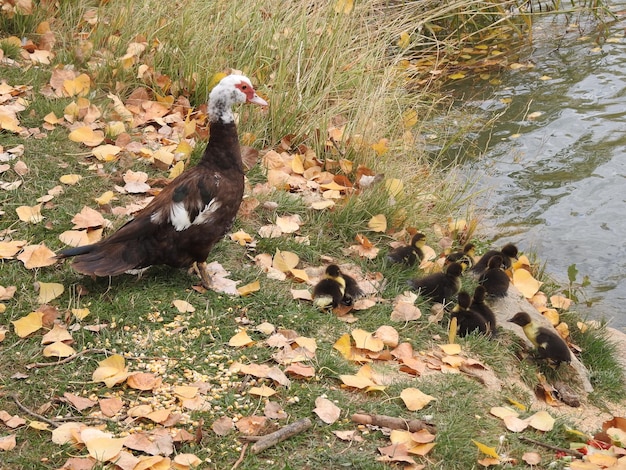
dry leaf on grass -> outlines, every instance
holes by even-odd
[[[407,388],[401,391],[400,396],[404,403],[407,408],[411,411],[417,411],[423,409],[431,401],[436,399],[435,397],[425,394],[418,389],[414,388]]]
[[[318,397],[315,401],[316,408],[313,410],[324,423],[328,424],[332,424],[338,420],[342,410],[331,401],[324,397]]]

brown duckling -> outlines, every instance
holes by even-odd
[[[521,326],[526,336],[535,347],[539,357],[554,362],[557,367],[563,362],[567,363],[571,363],[571,353],[568,346],[558,333],[547,328],[539,325],[535,322],[533,322],[529,314],[525,312],[519,312],[508,321]]]
[[[475,245],[472,243],[468,243],[464,245],[463,250],[451,253],[446,256],[445,263],[446,265],[452,262],[458,262],[463,266],[464,270],[471,269],[474,265]]]
[[[457,304],[452,311],[451,318],[457,318],[457,329],[459,337],[464,337],[476,331],[483,334],[491,333],[489,324],[485,318],[475,311],[469,309],[472,301],[471,296],[466,292],[463,291],[458,294]]]
[[[497,332],[496,327],[496,318],[494,313],[491,309],[485,302],[487,292],[484,286],[480,285],[475,288],[475,289],[471,304],[469,309],[481,315],[488,323],[491,336],[495,336]]]
[[[479,284],[483,286],[490,297],[506,297],[510,283],[510,279],[506,273],[502,268],[502,256],[496,255],[490,258],[487,270],[479,277]]]
[[[386,257],[389,262],[393,263],[404,264],[411,267],[417,263],[420,263],[424,256],[422,249],[426,242],[426,238],[424,234],[418,232],[412,237],[410,245],[399,247],[389,251]]]
[[[444,303],[451,300],[460,291],[461,285],[462,266],[458,263],[451,263],[444,272],[431,274],[421,278],[410,280],[407,282],[413,289],[419,291],[420,295],[428,298],[435,302]]]
[[[502,268],[505,270],[511,267],[513,260],[517,259],[518,253],[518,249],[514,244],[508,243],[500,250],[491,250],[486,252],[473,267],[471,271],[477,274],[481,274],[488,269],[489,261],[495,256],[500,256],[502,260]]]

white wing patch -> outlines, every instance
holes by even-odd
[[[193,222],[194,225],[198,225],[210,222],[214,213],[221,207],[221,203],[214,197],[201,211]]]
[[[221,203],[214,198],[199,212],[196,218],[192,222],[183,202],[178,202],[171,205],[169,216],[169,220],[174,227],[176,231],[182,231],[188,228],[192,225],[200,225],[211,221],[213,214],[221,207]],[[152,214],[151,221],[158,224],[161,220],[161,213],[159,212]]]

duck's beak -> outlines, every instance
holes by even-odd
[[[263,99],[255,93],[253,97],[247,100],[249,103],[256,104],[262,106],[269,106],[268,102]]]

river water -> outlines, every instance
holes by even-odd
[[[520,60],[528,59],[536,65],[532,70],[508,70],[499,77],[502,82],[477,99],[471,99],[463,106],[472,106],[484,116],[500,115],[489,128],[478,132],[474,142],[482,152],[466,159],[462,171],[477,183],[473,190],[481,190],[478,203],[485,213],[482,233],[493,239],[496,247],[514,241],[522,251],[536,253],[538,261],[545,263],[547,273],[564,285],[568,283],[567,267],[575,263],[579,272],[578,281],[588,275],[591,284],[582,291],[582,300],[575,309],[593,318],[609,320],[611,325],[626,331],[626,64],[625,17],[621,15],[619,20],[610,24],[604,35],[592,24],[570,28],[570,32],[564,34],[564,20],[543,19],[537,22],[532,47]],[[619,1],[614,11],[626,10],[626,1]],[[463,92],[466,96],[476,88],[466,88]]]

